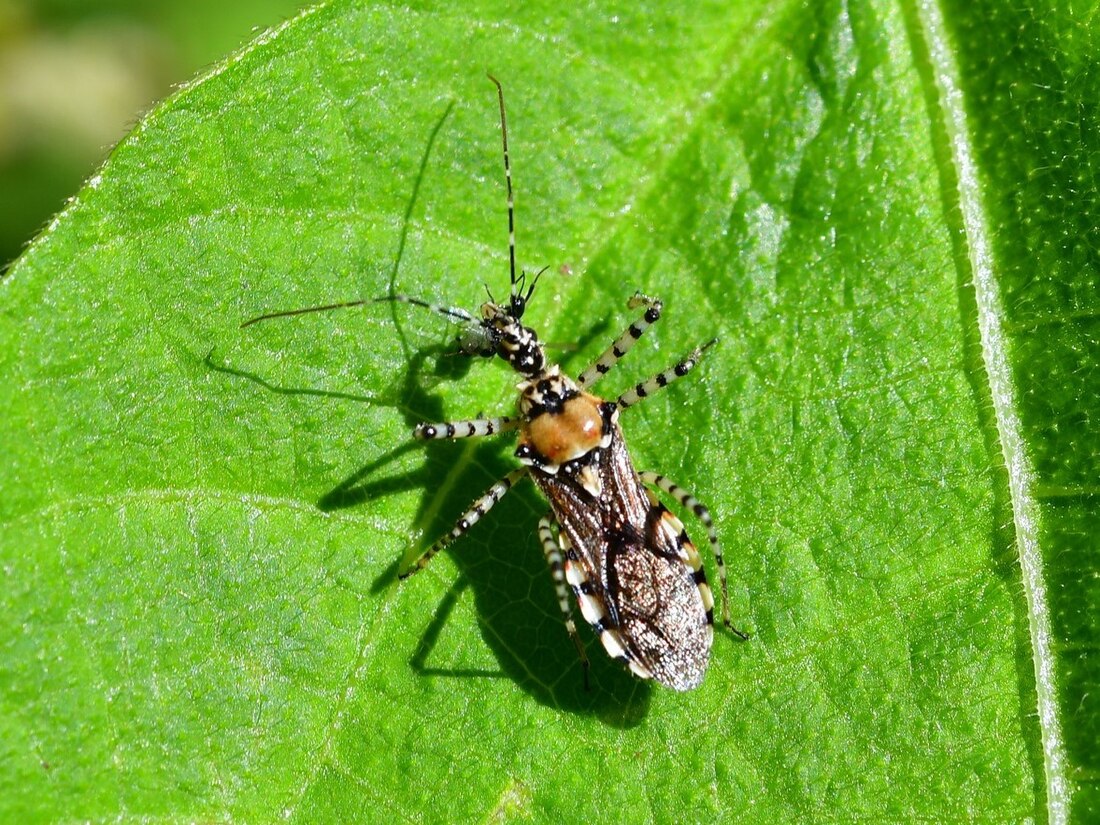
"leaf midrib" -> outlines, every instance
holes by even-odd
[[[1039,546],[1039,510],[1035,496],[1037,477],[1026,448],[1005,331],[1006,321],[994,260],[991,228],[985,208],[976,148],[973,144],[958,69],[942,12],[935,0],[923,0],[917,4],[917,13],[933,73],[935,100],[939,108],[956,185],[957,200],[975,295],[978,329],[987,387],[993,407],[998,437],[1008,474],[1009,496],[1028,611],[1039,720],[1043,746],[1048,820],[1053,825],[1063,825],[1069,821],[1069,788],[1067,760],[1058,707],[1050,609],[1046,593],[1046,578]]]

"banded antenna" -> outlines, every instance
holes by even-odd
[[[486,75],[497,87],[501,124],[503,152],[507,192],[507,203],[509,239],[510,291],[509,314],[517,320],[521,318],[540,276],[549,267],[545,267],[536,274],[528,287],[526,283],[526,273],[521,272],[517,279],[516,272],[516,263],[514,217],[514,197],[511,173],[504,96],[501,83],[491,74]]]

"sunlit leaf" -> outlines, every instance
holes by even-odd
[[[1096,812],[1097,450],[1096,87],[1092,30],[1056,10],[875,4],[720,3],[606,7],[386,6],[338,2],[305,14],[178,92],[146,118],[0,284],[0,438],[6,457],[0,489],[0,819],[7,821],[812,821],[1088,821]],[[463,364],[450,355],[455,328],[414,306],[380,305],[237,327],[257,313],[400,292],[471,308],[507,287],[506,221],[495,91],[483,72],[501,77],[508,96],[520,263],[530,272],[549,265],[527,316],[575,373],[632,319],[625,302],[637,288],[665,299],[664,319],[598,389],[617,393],[716,334],[722,339],[695,374],[623,415],[637,465],[666,473],[712,507],[727,554],[734,619],[751,641],[719,633],[704,687],[684,696],[632,680],[591,639],[593,690],[586,693],[533,529],[546,504],[524,485],[422,574],[398,587],[396,565],[445,530],[479,492],[515,464],[509,440],[411,446],[414,423],[510,410],[516,377],[498,363]]]

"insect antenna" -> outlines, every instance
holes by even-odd
[[[240,324],[239,328],[243,329],[259,322],[279,318],[289,317],[318,312],[361,306],[374,302],[366,299],[355,300],[324,305],[267,313],[254,317]]]
[[[362,299],[310,307],[268,313],[249,319],[240,325],[241,329],[262,321],[332,310],[364,306],[369,304],[393,302],[404,303],[421,307],[438,314],[465,322],[476,322],[473,316],[464,309],[433,304],[423,300],[402,294],[394,294],[371,299]]]
[[[503,156],[506,180],[509,244],[510,282],[511,286],[510,313],[514,318],[520,318],[525,307],[526,298],[530,296],[530,290],[526,296],[522,296],[524,274],[517,279],[516,270],[514,199],[510,164],[504,95],[501,82],[491,74],[486,74],[497,88],[502,136]],[[534,283],[530,286],[533,290]]]
[[[464,321],[474,321],[473,317],[463,310],[441,307],[403,295],[392,293],[393,287],[404,252],[411,218],[434,144],[445,122],[454,108],[454,101],[451,101],[432,130],[425,148],[404,216],[398,246],[390,276],[390,288],[391,294],[373,299],[360,299],[303,308],[266,313],[252,318],[242,323],[239,328],[243,329],[261,321],[345,308],[351,308],[379,302],[402,302],[424,307],[437,313]]]

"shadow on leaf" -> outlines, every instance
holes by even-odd
[[[537,514],[546,508],[529,485],[506,496],[487,519],[449,549],[461,573],[432,616],[409,665],[424,678],[457,678],[473,684],[480,679],[511,678],[539,702],[569,711],[594,714],[610,725],[627,728],[643,720],[653,690],[603,654],[602,646],[583,622],[579,622],[591,658],[590,690],[584,690],[583,671],[558,609],[556,593],[534,531]],[[413,521],[423,539],[431,541],[447,532],[480,492],[516,466],[502,457],[501,439],[425,442],[426,461],[420,469],[378,478],[396,459],[421,446],[409,440],[359,468],[318,500],[317,507],[325,512],[367,505],[393,493],[420,488],[425,491]],[[366,402],[401,410],[410,429],[419,422],[445,420],[441,398],[425,390],[420,379],[427,359],[435,354],[434,376],[453,380],[464,376],[473,361],[438,348],[429,351],[409,345],[394,302],[390,304],[395,330],[409,364],[396,391],[371,396],[278,386],[253,373],[214,362],[212,349],[204,361],[208,369],[247,380],[280,395],[305,395]],[[455,606],[467,591],[472,593],[484,638],[501,664],[501,671],[433,665],[433,655]],[[388,295],[394,294],[411,218],[434,141],[454,106],[448,106],[430,134],[404,217],[395,258],[388,280]],[[401,562],[396,560],[375,580],[370,593],[375,596],[396,583]],[[606,332],[610,322],[605,318],[593,324],[578,338],[580,347]],[[365,303],[356,301],[267,316],[255,320]],[[414,541],[417,553],[428,544]],[[416,590],[415,579],[404,587]]]

